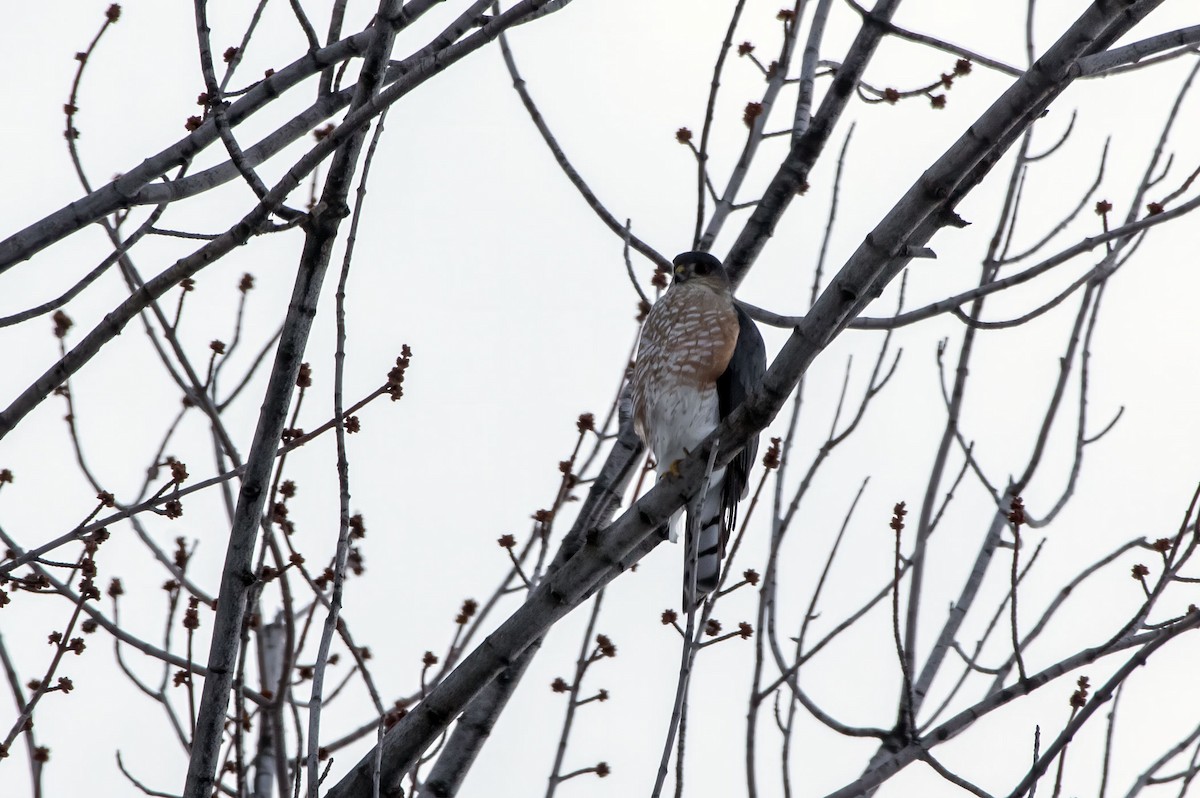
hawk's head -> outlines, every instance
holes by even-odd
[[[719,260],[708,252],[690,251],[677,255],[673,260],[673,282],[677,284],[694,281],[716,289],[728,291],[732,283],[725,269]]]

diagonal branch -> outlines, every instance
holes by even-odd
[[[505,36],[500,34],[499,44],[506,67],[513,81],[513,85],[530,117],[559,166],[588,205],[608,228],[628,242],[631,247],[643,255],[658,267],[668,270],[672,268],[670,261],[647,243],[635,236],[604,206],[569,160],[546,123],[526,87],[526,83],[520,74]]]

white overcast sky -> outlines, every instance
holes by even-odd
[[[486,597],[507,566],[496,537],[528,534],[530,513],[551,503],[579,412],[605,413],[638,328],[618,238],[602,226],[559,171],[518,100],[496,47],[488,47],[426,83],[394,108],[373,171],[350,283],[347,391],[352,400],[379,384],[405,342],[414,350],[403,401],[362,412],[363,433],[350,439],[353,507],[367,518],[366,576],[348,582],[345,613],[358,639],[372,648],[375,677],[387,699],[413,690],[424,650],[444,651],[462,599]],[[700,130],[711,69],[731,4],[690,0],[577,0],[561,12],[512,33],[511,43],[529,88],[574,164],[613,213],[668,257],[691,246],[695,161],[673,138],[678,126]],[[1191,217],[1156,232],[1108,286],[1093,347],[1089,423],[1094,432],[1125,407],[1116,429],[1088,451],[1077,493],[1049,536],[1022,606],[1040,608],[1077,569],[1131,537],[1173,534],[1200,473],[1200,382],[1196,369],[1197,222]],[[863,477],[871,478],[821,606],[827,629],[891,576],[890,509],[897,500],[918,507],[944,419],[934,354],[944,336],[955,354],[962,327],[947,317],[905,329],[894,341],[904,352],[896,379],[820,475],[785,551],[781,604],[796,629],[830,543]],[[956,83],[940,113],[921,98],[894,106],[853,103],[822,159],[742,287],[742,298],[781,313],[802,313],[829,204],[837,150],[856,121],[827,268],[835,271],[882,215],[1012,79],[979,67]],[[612,700],[581,709],[565,768],[609,762],[612,776],[568,781],[560,796],[648,794],[674,690],[679,638],[658,623],[661,610],[678,605],[681,549],[664,545],[608,590],[599,626],[620,650],[588,673],[588,687],[610,689]],[[190,4],[130,1],[92,59],[78,102],[79,149],[95,186],[177,140],[202,88]],[[6,236],[83,194],[64,148],[62,110],[77,63],[107,3],[24,4],[0,31],[8,78],[0,87],[0,216]],[[1181,58],[1154,71],[1074,85],[1039,124],[1034,150],[1050,146],[1078,111],[1074,134],[1060,155],[1030,171],[1016,245],[1037,241],[1093,182],[1106,136],[1112,139],[1101,191],[1122,219],[1168,109],[1194,58]],[[187,761],[162,716],[117,670],[104,635],[95,634],[88,652],[63,664],[78,691],[48,696],[37,712],[39,742],[51,748],[46,795],[136,793],[115,768],[114,750],[149,787],[179,793]],[[1077,305],[1075,298],[1024,328],[983,332],[962,429],[994,482],[1024,467]],[[179,398],[135,321],[71,382],[90,466],[119,498],[134,491]],[[555,628],[461,793],[515,798],[544,792],[564,703],[547,685],[570,675],[585,617],[579,611]],[[95,504],[69,450],[62,399],[51,398],[0,443],[0,465],[17,476],[0,494],[0,526],[26,546],[70,530]],[[282,318],[303,237],[298,232],[255,241],[199,274],[180,332],[200,363],[210,339],[229,339],[241,273],[256,275],[240,364]],[[753,643],[730,640],[701,655],[689,730],[688,795],[743,794],[743,730]],[[1114,784],[1119,791],[1196,720],[1196,641],[1185,638],[1132,683],[1123,704]],[[850,724],[890,726],[898,681],[887,613],[877,612],[806,672],[805,683],[830,712]],[[941,750],[944,762],[991,791],[1008,791],[1026,766],[1035,723],[1048,735],[1065,723],[1072,676]],[[973,225],[934,237],[937,260],[915,261],[909,272],[909,308],[974,286],[1008,173],[1009,158],[957,210]],[[908,0],[895,21],[1021,66],[1025,14],[1016,2]],[[940,532],[931,563],[922,653],[963,580],[991,514],[985,494],[968,479]],[[882,333],[846,332],[813,366],[790,480],[796,481],[827,432],[848,356],[854,354],[850,396],[860,395]],[[1040,664],[1108,637],[1142,597],[1127,568],[1148,553],[1119,560],[1030,655]],[[95,226],[0,275],[0,316],[55,296],[108,253]],[[316,563],[332,554],[337,522],[333,440],[325,438],[293,457],[288,473],[301,487],[292,509],[299,547]],[[158,640],[166,576],[122,526],[98,556],[102,584],[123,577],[129,627]],[[874,749],[869,741],[846,741],[805,720],[796,735],[792,767],[797,796],[821,795],[854,779]],[[66,620],[67,605],[23,595],[0,613],[0,629],[25,681],[39,675],[51,653],[44,636]],[[49,318],[0,330],[0,401],[5,405],[58,358]],[[195,572],[214,592],[228,529],[216,493],[187,501],[182,520],[147,520],[165,546],[179,534],[199,541]],[[717,113],[711,175],[722,186],[745,138],[740,109],[763,85],[748,61],[731,59]],[[889,39],[865,77],[876,86],[917,87],[953,67],[953,56]],[[312,429],[331,413],[334,275],[330,277],[308,352],[315,379],[299,425]],[[241,70],[246,78],[291,62],[304,47],[286,2],[274,0]],[[172,209],[164,225],[206,232],[221,232],[249,208],[250,189],[236,183]],[[1073,377],[1052,452],[1025,504],[1039,516],[1055,501],[1068,475],[1078,381]],[[986,319],[1017,317],[1056,293],[1095,261],[1089,255],[1032,286],[989,301]],[[1173,189],[1197,166],[1200,112],[1192,94],[1166,147],[1178,155],[1163,185]],[[125,295],[124,283],[110,273],[68,306],[79,338]],[[1098,723],[1072,747],[1067,792],[1095,793],[1103,728]],[[766,61],[778,45],[777,1],[749,0],[736,41],[753,40]],[[211,2],[214,50],[237,43],[252,3]],[[1086,5],[1077,0],[1039,5],[1034,32],[1039,53]],[[172,450],[198,478],[212,473],[211,450],[196,417]],[[322,722],[330,739],[365,721],[370,706],[361,690],[332,704]],[[143,275],[157,274],[196,243],[159,237],[133,252]],[[955,795],[957,790],[916,765],[887,785],[887,795]],[[308,83],[241,129],[252,141],[312,99]],[[408,55],[462,9],[450,2],[398,39],[396,55]],[[1192,4],[1170,0],[1131,39],[1196,23]],[[857,28],[848,6],[836,2],[822,57],[838,59]],[[741,199],[765,185],[783,152],[783,138],[767,141]],[[779,754],[767,712],[761,732],[765,797],[783,794],[772,772]],[[28,793],[22,743],[0,767],[4,796]],[[258,408],[252,393],[230,413],[238,444],[248,450]],[[728,628],[754,619],[756,601],[747,593],[727,599],[718,615]],[[764,566],[765,515],[752,528],[739,568]],[[1100,230],[1090,209],[1057,240],[1062,247]],[[270,185],[308,144],[308,138],[261,171]],[[361,30],[373,6],[351,1],[345,30]],[[791,117],[794,89],[784,90],[770,131]],[[330,778],[335,781],[366,749],[340,752]],[[724,256],[741,224],[737,215],[713,249]],[[884,316],[896,306],[895,285],[868,312]],[[7,689],[0,701],[0,731],[14,712]],[[995,601],[1006,587],[999,572],[984,586]],[[635,255],[637,274],[646,286],[653,268]],[[786,334],[763,329],[772,354]],[[214,146],[192,171],[219,160]]]

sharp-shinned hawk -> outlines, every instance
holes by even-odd
[[[660,480],[667,473],[677,473],[677,462],[688,454],[761,383],[765,368],[765,349],[760,332],[746,313],[733,302],[731,279],[718,259],[705,252],[687,252],[675,257],[673,283],[651,309],[642,328],[632,382],[633,421],[638,435],[654,455]],[[725,547],[736,522],[737,503],[747,494],[749,474],[759,446],[756,434],[726,467],[713,470],[700,510],[694,596],[690,590],[692,575],[685,570],[684,607],[695,605],[716,588]],[[677,540],[682,509],[668,524],[669,539]],[[690,530],[694,502],[688,505]]]

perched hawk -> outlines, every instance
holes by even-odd
[[[642,329],[632,380],[632,400],[635,431],[655,456],[659,478],[669,472],[677,473],[677,462],[697,447],[761,382],[765,369],[765,349],[761,335],[747,314],[733,302],[731,280],[719,260],[705,252],[686,252],[675,257],[673,284],[650,311]],[[690,593],[691,575],[685,571],[684,606],[694,606],[717,586],[721,559],[736,519],[737,503],[746,495],[749,474],[759,445],[756,435],[725,468],[714,470],[700,512],[695,596]],[[678,537],[682,510],[669,521],[668,534],[673,543]]]

